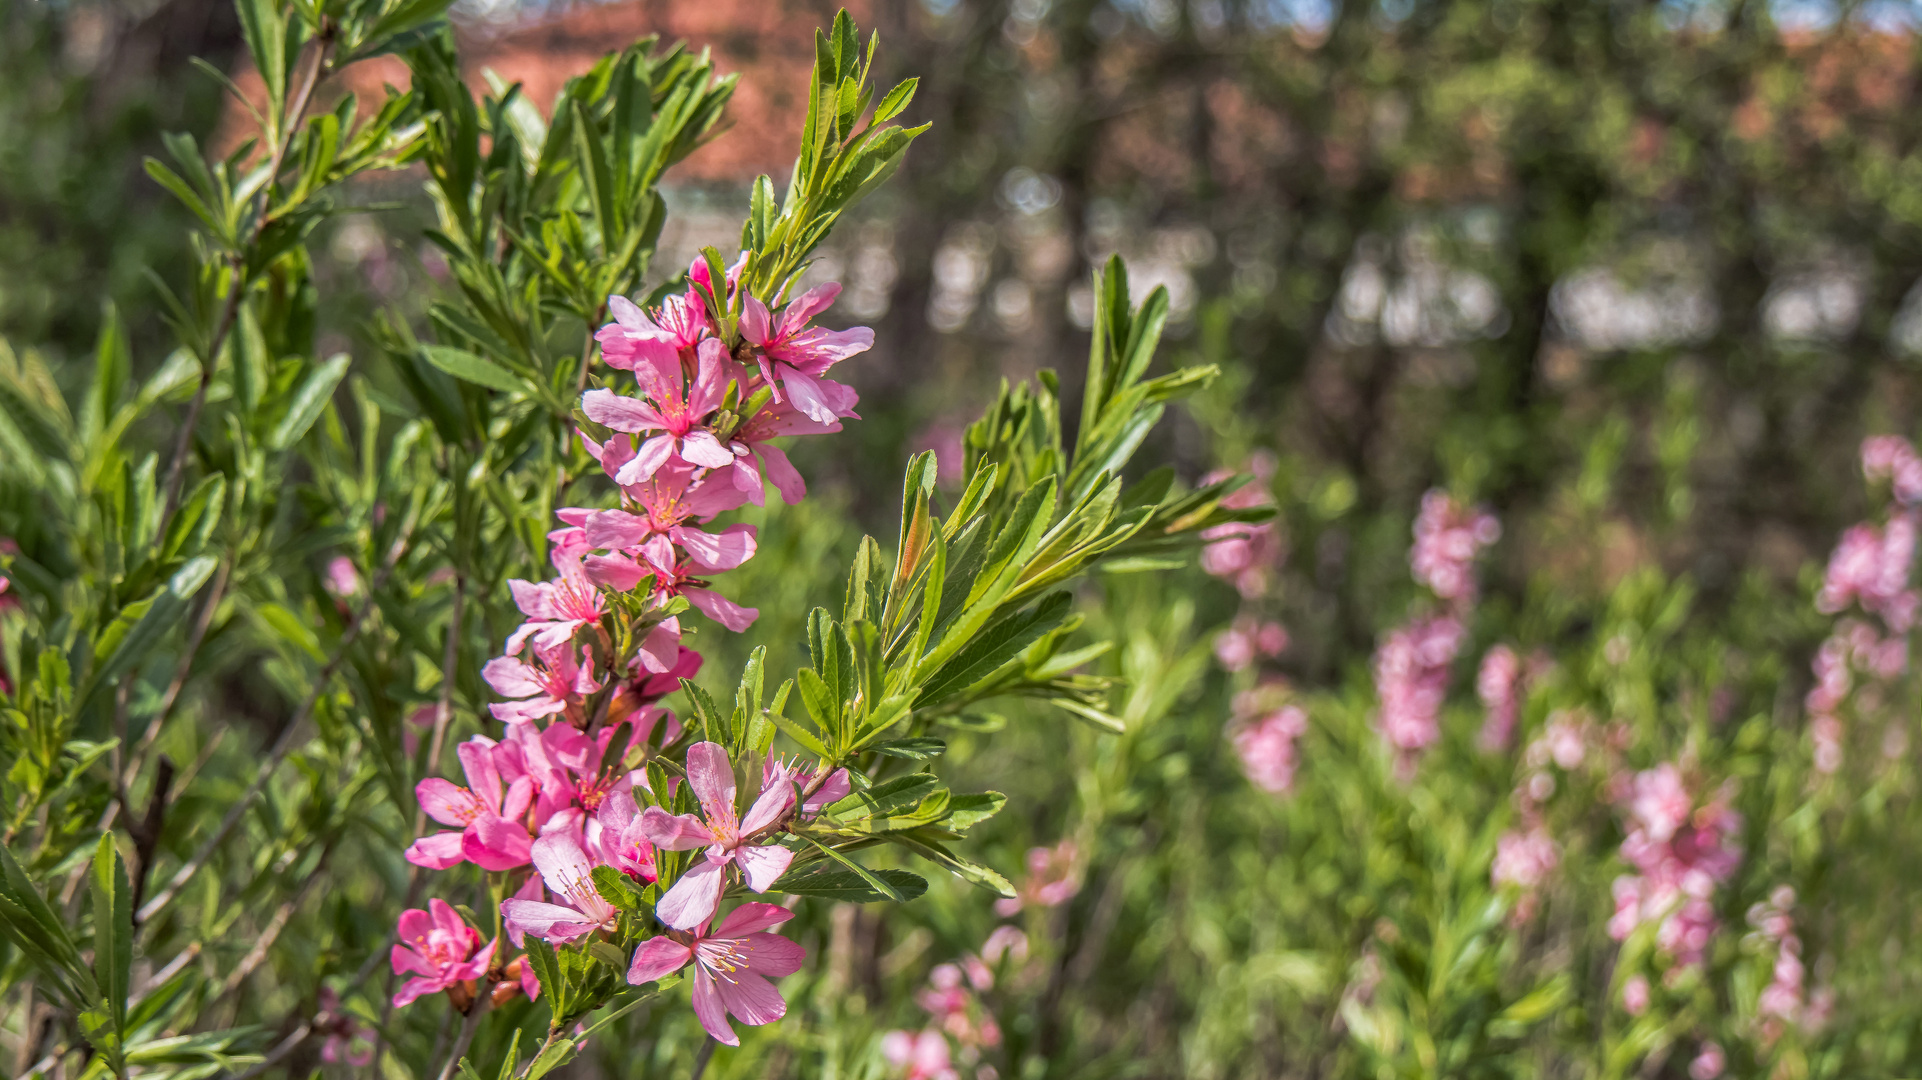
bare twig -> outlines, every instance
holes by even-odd
[[[170,758],[163,754],[160,758],[157,774],[144,820],[136,825],[131,819],[131,807],[129,813],[128,830],[135,842],[136,861],[133,869],[132,904],[138,909],[146,889],[163,824],[165,812],[174,777],[174,767]]]
[[[231,1080],[253,1080],[275,1067],[311,1035],[313,1030],[311,1020],[301,1024],[270,1052],[263,1060],[244,1072],[237,1074]]]
[[[492,985],[490,980],[482,985],[467,1013],[447,1059],[438,1075],[438,1080],[450,1080],[455,1075],[460,1061],[473,1041],[481,1019],[492,1005]]]
[[[205,1008],[211,1009],[214,1004],[235,993],[244,982],[265,960],[270,949],[316,883],[324,876],[317,866],[294,896],[283,902],[276,910],[254,946],[229,975],[216,996]]]
[[[712,1036],[708,1036],[698,1052],[691,1071],[689,1080],[700,1080],[718,1044]]]

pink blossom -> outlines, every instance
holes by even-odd
[[[518,654],[531,638],[537,650],[556,650],[568,644],[581,629],[598,625],[605,611],[602,594],[588,575],[577,552],[556,549],[553,561],[561,575],[554,581],[536,583],[510,578],[508,585],[516,604],[527,618],[508,638],[504,652],[510,656]]]
[[[1214,649],[1217,660],[1227,671],[1240,671],[1252,664],[1257,657],[1274,658],[1285,650],[1289,642],[1287,631],[1279,622],[1272,621],[1258,622],[1253,616],[1245,614],[1237,617],[1230,627],[1215,638]]]
[[[1374,666],[1376,688],[1380,703],[1376,724],[1389,744],[1405,754],[1424,749],[1439,737],[1439,714],[1447,689],[1449,668],[1467,635],[1460,619],[1445,613],[1423,619],[1393,631],[1376,652]]]
[[[740,329],[745,340],[755,348],[763,377],[779,402],[783,387],[801,412],[820,424],[833,423],[836,414],[819,377],[838,362],[873,347],[873,330],[863,327],[837,332],[808,325],[814,316],[829,307],[838,296],[841,286],[831,283],[808,290],[777,314],[771,314],[766,305],[752,295],[744,297]]]
[[[480,933],[467,925],[453,907],[435,897],[427,910],[410,909],[402,913],[398,922],[398,942],[390,951],[394,974],[415,976],[402,985],[392,999],[395,1007],[405,1006],[425,994],[442,991],[485,974],[492,960],[495,942],[483,947]]]
[[[1572,771],[1581,767],[1586,755],[1586,725],[1577,718],[1559,710],[1550,719],[1543,733],[1543,744],[1550,758],[1565,771]]]
[[[421,807],[432,820],[462,830],[421,837],[405,853],[409,862],[432,869],[444,869],[468,860],[488,871],[503,871],[528,864],[532,839],[520,822],[526,817],[535,793],[534,781],[527,776],[517,753],[480,735],[456,747],[468,785],[461,787],[435,776],[419,782],[416,791]]]
[[[775,825],[794,802],[794,791],[789,785],[765,786],[744,819],[737,817],[735,777],[725,749],[714,742],[700,742],[688,749],[686,765],[688,783],[701,804],[702,814],[671,815],[659,807],[648,807],[642,818],[642,830],[658,849],[687,850],[706,846],[706,857],[684,872],[657,904],[656,915],[671,928],[686,930],[709,921],[716,910],[724,884],[723,870],[737,864],[749,889],[762,893],[787,870],[794,852],[774,844],[754,845],[747,841]]]
[[[737,523],[718,534],[686,533],[682,534],[683,548],[677,549],[662,536],[652,537],[641,546],[642,556],[655,577],[655,591],[661,597],[684,596],[695,608],[731,631],[740,632],[748,628],[758,616],[758,609],[742,607],[709,588],[708,576],[734,568],[751,556],[755,550],[754,526]]]
[[[1230,740],[1251,783],[1265,791],[1277,794],[1289,793],[1297,765],[1296,740],[1308,729],[1308,715],[1300,705],[1288,704],[1276,710],[1233,725],[1230,732]]]
[[[1634,781],[1629,810],[1634,822],[1657,844],[1666,843],[1687,820],[1693,808],[1692,800],[1675,765],[1664,763],[1656,768],[1637,774]]]
[[[764,764],[761,784],[763,792],[780,785],[796,792],[800,801],[797,817],[804,821],[811,820],[824,808],[846,797],[852,789],[846,768],[836,769],[816,784],[817,765],[780,759],[771,750]]]
[[[1916,543],[1916,525],[1910,517],[1898,516],[1881,528],[1865,522],[1846,529],[1831,557],[1815,606],[1825,614],[1836,614],[1853,602],[1881,617],[1894,631],[1905,632],[1914,625],[1918,604],[1922,602],[1908,584]]]
[[[338,598],[346,598],[358,593],[361,585],[360,578],[352,560],[343,554],[329,560],[322,583],[324,588],[332,595]],[[5,591],[4,578],[0,578],[0,593]]]
[[[1632,1016],[1640,1016],[1649,1008],[1651,994],[1651,987],[1646,977],[1638,973],[1629,977],[1624,983],[1622,993],[1622,1003],[1625,1011]]]
[[[1526,831],[1508,831],[1498,839],[1496,856],[1491,871],[1492,884],[1497,888],[1513,886],[1525,891],[1537,888],[1557,866],[1559,859],[1558,847],[1542,826],[1538,825]]]
[[[680,336],[659,325],[625,297],[610,296],[608,302],[609,313],[615,320],[598,329],[594,337],[601,346],[603,360],[611,367],[628,370],[664,359],[678,363],[679,349],[693,346],[694,341],[683,341]],[[689,308],[677,297],[674,301],[683,329],[687,328]],[[699,332],[706,332],[705,308],[697,304],[692,310],[699,313]]]
[[[1643,924],[1656,923],[1656,945],[1673,955],[1681,969],[1699,965],[1718,926],[1711,900],[1716,886],[1728,879],[1739,865],[1741,853],[1735,842],[1742,820],[1719,796],[1697,809],[1678,769],[1666,764],[1636,775],[1629,790],[1629,828],[1620,852],[1639,873],[1618,878],[1613,887],[1617,910],[1607,926],[1611,936],[1622,941]]]
[[[1691,1080],[1717,1080],[1724,1072],[1726,1065],[1725,1053],[1718,1043],[1711,1041],[1703,1043],[1697,1054],[1691,1061],[1688,1067],[1688,1074]]]
[[[1480,549],[1494,543],[1500,536],[1500,523],[1487,512],[1463,508],[1444,492],[1433,489],[1424,495],[1414,529],[1415,542],[1410,555],[1414,578],[1444,600],[1465,604],[1472,603],[1476,589],[1472,563]]]
[[[1019,927],[1003,924],[992,931],[981,947],[981,957],[990,964],[999,964],[1004,957],[1012,958],[1016,963],[1026,962],[1029,952],[1029,942],[1026,934]]]
[[[692,1006],[703,1028],[717,1041],[733,1047],[740,1043],[728,1020],[729,1016],[751,1026],[768,1024],[785,1016],[786,1002],[768,979],[784,977],[800,969],[806,955],[803,947],[767,929],[793,918],[792,913],[770,903],[745,903],[732,910],[710,934],[705,925],[689,934],[670,933],[647,939],[637,948],[628,975],[629,984],[640,985],[660,979],[694,962]]]
[[[1483,749],[1491,751],[1505,750],[1509,744],[1519,711],[1520,697],[1519,690],[1522,668],[1519,656],[1508,645],[1496,645],[1485,654],[1477,675],[1476,685],[1477,695],[1486,710],[1486,717],[1478,741]]]
[[[578,708],[582,700],[600,689],[601,684],[594,678],[591,656],[584,646],[580,651],[578,660],[571,646],[544,651],[536,649],[536,661],[533,665],[511,657],[496,657],[483,668],[483,677],[495,691],[505,697],[519,700],[489,704],[490,712],[498,719],[511,724],[527,722]]]
[[[1922,500],[1922,461],[1909,441],[1898,436],[1876,436],[1865,439],[1860,450],[1862,467],[1866,478],[1872,482],[1887,480],[1891,482],[1893,495],[1901,504],[1912,505]]]
[[[1026,906],[1054,907],[1070,899],[1078,893],[1081,887],[1078,848],[1070,837],[1062,840],[1053,847],[1032,847],[1027,854],[1028,877],[1019,889],[1017,898],[996,900],[995,911],[1004,917],[1012,916]]]
[[[959,1074],[952,1066],[950,1048],[946,1038],[938,1030],[926,1029],[916,1034],[896,1029],[883,1035],[881,1042],[881,1054],[890,1064],[901,1070],[902,1080],[958,1080]]]
[[[551,943],[571,941],[598,930],[613,930],[618,924],[619,912],[600,895],[591,878],[594,865],[571,830],[559,830],[545,833],[532,844],[532,860],[547,888],[564,904],[514,898],[503,901],[501,908],[507,933],[518,946],[528,933]]]
[[[633,485],[653,474],[672,457],[709,469],[732,465],[733,455],[702,422],[721,405],[725,396],[731,362],[721,341],[710,338],[700,343],[697,375],[693,382],[687,383],[679,355],[661,362],[641,362],[634,370],[647,401],[602,389],[587,391],[581,403],[587,418],[621,433],[655,434],[645,440],[613,476],[618,484]]]
[[[728,444],[733,460],[733,482],[754,505],[762,505],[764,498],[764,476],[790,505],[799,502],[806,494],[805,482],[782,450],[772,445],[770,440],[784,436],[832,433],[841,431],[840,418],[859,418],[853,409],[859,398],[850,386],[822,380],[818,385],[833,420],[819,421],[799,411],[792,402],[770,402],[764,405],[737,430]]]
[[[641,812],[630,790],[619,790],[606,795],[587,831],[586,848],[594,853],[598,862],[609,865],[644,882],[658,880],[653,849],[641,824]]]

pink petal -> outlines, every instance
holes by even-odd
[[[509,786],[498,815],[510,821],[518,821],[524,819],[536,793],[535,785],[531,778],[524,775],[515,778]]]
[[[850,793],[851,787],[847,771],[844,767],[829,775],[815,792],[807,798],[803,805],[803,810],[813,813],[844,798]]]
[[[567,617],[554,602],[552,595],[553,589],[551,585],[534,583],[518,579],[511,579],[508,583],[512,597],[520,610],[532,620],[553,620]]]
[[[714,978],[705,968],[697,965],[695,971],[691,999],[691,1004],[701,1025],[717,1042],[731,1046],[739,1046],[739,1040],[726,1019],[726,1006],[716,989]]]
[[[694,569],[701,574],[716,573],[736,568],[753,556],[757,549],[756,528],[749,524],[733,524],[717,533],[709,533],[687,528],[680,529],[675,538],[697,564]]]
[[[749,888],[756,892],[765,892],[787,869],[793,858],[793,852],[777,845],[761,845],[737,847],[735,854]]]
[[[409,863],[429,869],[447,869],[464,861],[461,832],[443,832],[419,838],[406,851],[404,856]]]
[[[792,912],[776,904],[756,902],[748,902],[735,907],[710,934],[716,938],[737,938],[787,922],[795,916]]]
[[[658,331],[657,327],[646,316],[640,308],[627,298],[617,295],[610,295],[608,299],[608,311],[618,325],[626,329],[636,331]]]
[[[693,958],[693,949],[666,936],[657,936],[644,941],[636,950],[627,977],[629,983],[636,986],[660,979],[685,966]]]
[[[799,970],[806,960],[806,949],[797,943],[773,933],[749,933],[738,946],[748,953],[748,969],[771,978],[784,977]]]
[[[781,1019],[786,1013],[786,1003],[780,994],[766,978],[752,970],[735,972],[727,981],[717,980],[718,993],[728,1012],[749,1026],[759,1026]]]
[[[457,937],[471,932],[464,919],[445,901],[439,898],[432,898],[429,902],[429,909],[430,916],[437,929]]]
[[[508,657],[496,657],[483,667],[483,678],[498,693],[505,697],[518,698],[543,693],[544,685],[533,668],[521,661]]]
[[[788,505],[798,504],[806,495],[805,481],[781,449],[761,443],[756,449],[762,461],[766,477],[772,482]]]
[[[713,835],[700,819],[691,814],[675,816],[657,806],[650,806],[643,811],[640,819],[642,832],[654,846],[668,850],[689,850],[713,843]]]
[[[530,860],[532,840],[520,824],[487,814],[475,820],[463,834],[462,853],[466,859],[489,871],[503,871],[527,865]]]
[[[729,355],[725,345],[717,339],[710,338],[702,342],[698,348],[698,370],[696,380],[689,389],[687,402],[689,415],[700,417],[720,406],[725,396],[726,379],[725,368]]]
[[[392,1000],[395,1007],[404,1007],[425,994],[445,990],[445,983],[437,979],[415,978],[410,980],[397,991]]]
[[[721,864],[702,860],[683,874],[656,906],[656,916],[665,924],[676,929],[688,930],[707,922],[713,915],[718,904],[724,881]]]
[[[610,794],[605,798],[596,814],[596,819],[603,827],[618,837],[633,822],[640,817],[639,807],[630,791],[619,791]]]
[[[604,389],[589,390],[582,397],[582,410],[589,419],[617,431],[632,433],[664,429],[667,425],[655,408],[643,401]]]
[[[426,937],[435,928],[429,913],[420,909],[406,909],[397,920],[397,937],[403,941],[412,941]]]
[[[457,746],[456,751],[470,790],[497,813],[501,778],[496,756],[497,744],[483,736],[475,736]]]
[[[740,824],[740,834],[745,837],[757,834],[773,822],[794,803],[795,793],[792,784],[781,782],[766,785]]]
[[[741,331],[744,338],[751,343],[763,347],[768,343],[770,334],[770,316],[767,307],[758,299],[750,295],[743,298],[743,309],[741,319]]]
[[[621,592],[632,591],[646,573],[633,559],[623,555],[594,554],[586,557],[584,561],[585,574],[592,583]]]
[[[831,423],[835,418],[833,409],[827,402],[815,380],[788,365],[783,369],[782,382],[797,409],[818,423]]]
[[[664,434],[649,439],[640,446],[635,457],[622,466],[614,476],[615,482],[625,485],[640,484],[655,475],[673,454],[676,441],[673,436]]]
[[[572,908],[543,902],[509,899],[501,903],[505,924],[512,933],[522,935],[529,934],[550,942],[572,940],[596,929],[598,925]]]
[[[681,593],[695,608],[733,632],[741,632],[749,628],[758,617],[758,609],[743,607],[709,589],[695,588],[684,588]]]
[[[686,770],[690,785],[709,821],[736,821],[735,808],[736,787],[732,767],[725,749],[715,742],[703,741],[689,748],[686,758]]]
[[[637,547],[653,534],[652,524],[649,518],[617,510],[594,511],[588,518],[585,527],[588,544],[592,547],[621,549]]]
[[[639,650],[639,658],[645,670],[658,674],[672,671],[680,656],[680,631],[677,618],[669,618],[652,629],[644,639]]]
[[[841,285],[830,281],[805,292],[788,306],[783,313],[783,330],[791,333],[800,329],[814,316],[830,307],[841,293]]]
[[[422,809],[430,818],[444,825],[463,826],[484,808],[475,794],[443,778],[431,777],[420,782],[416,789],[417,799]]]
[[[733,464],[733,456],[709,430],[697,429],[688,433],[681,441],[680,453],[683,459],[695,464],[710,468],[719,468]]]
[[[504,703],[491,703],[488,709],[495,718],[511,725],[525,723],[561,712],[566,708],[565,702],[547,697]]]

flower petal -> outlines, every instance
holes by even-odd
[[[726,750],[717,743],[706,741],[691,746],[686,755],[686,770],[689,783],[709,822],[736,821],[735,806],[736,787],[733,771]]]
[[[512,934],[529,935],[551,942],[571,941],[596,929],[598,924],[574,909],[550,903],[513,899],[509,899],[502,902],[502,911],[505,923]]]
[[[691,1004],[701,1025],[717,1042],[731,1046],[739,1046],[739,1039],[727,1021],[726,1014],[727,1008],[717,990],[713,976],[703,967],[696,966],[691,997]]]
[[[447,869],[463,862],[465,858],[462,852],[463,832],[449,831],[419,838],[406,851],[404,856],[409,863],[429,869]]]
[[[720,572],[736,568],[753,556],[757,549],[756,529],[752,524],[739,523],[713,533],[682,527],[674,538],[697,564],[694,569],[701,574]]]
[[[717,990],[728,1012],[749,1026],[759,1026],[781,1019],[786,1013],[786,1001],[767,979],[752,970],[735,972],[727,981],[717,980]]]
[[[542,693],[544,686],[534,669],[522,661],[508,657],[496,657],[488,662],[483,669],[483,678],[497,693],[510,698],[523,698]]]
[[[736,857],[749,888],[756,892],[765,892],[786,870],[792,861],[794,853],[790,850],[776,845],[742,846],[736,850]]]
[[[676,929],[688,930],[707,922],[713,915],[718,904],[724,881],[721,864],[702,860],[683,874],[656,906],[656,916],[667,925]]]
[[[670,850],[689,850],[713,843],[713,834],[695,815],[672,815],[657,806],[650,806],[644,810],[640,819],[642,832],[655,847]]]
[[[654,476],[673,455],[677,441],[673,436],[664,434],[649,439],[638,448],[636,455],[619,469],[614,476],[617,483],[624,485],[639,484]]]
[[[693,948],[664,935],[645,940],[636,950],[627,977],[629,984],[638,986],[661,978],[684,967],[693,957]]]
[[[465,858],[486,870],[499,872],[527,865],[530,860],[532,840],[521,825],[492,814],[486,814],[472,822],[463,835],[462,852]]]
[[[681,593],[696,609],[731,631],[742,632],[749,628],[758,617],[758,609],[743,607],[710,589],[698,588],[684,588]]]
[[[431,777],[420,782],[416,789],[417,799],[422,810],[431,818],[441,824],[459,827],[465,825],[485,809],[480,800],[474,793],[443,778]]]
[[[735,907],[710,934],[716,938],[737,938],[781,924],[794,918],[794,913],[773,903],[749,902]]]
[[[774,933],[756,932],[745,935],[736,945],[737,950],[744,952],[748,958],[747,969],[771,978],[784,977],[799,970],[806,960],[806,949],[798,943]]]

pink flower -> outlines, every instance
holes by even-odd
[[[994,905],[996,913],[1006,918],[1015,914],[1025,906],[1055,907],[1074,897],[1081,888],[1078,848],[1070,837],[1062,840],[1053,847],[1032,847],[1027,854],[1028,877],[1019,888],[1017,899],[998,899]]]
[[[588,830],[587,848],[594,851],[600,861],[644,882],[654,882],[657,876],[653,849],[642,828],[640,810],[630,791],[620,790],[609,794],[601,804]]]
[[[601,345],[603,360],[611,367],[631,371],[641,365],[664,359],[677,363],[680,347],[690,347],[694,342],[683,342],[680,336],[658,325],[629,300],[619,296],[609,296],[608,309],[615,321],[601,327],[595,334],[596,341]],[[694,310],[699,312],[701,329],[706,330],[705,309],[697,305]],[[677,313],[685,316],[684,310]]]
[[[358,593],[360,589],[360,579],[352,560],[345,556],[336,556],[328,562],[325,575],[322,582],[324,589],[337,598],[346,598]],[[5,591],[4,578],[0,578],[0,593]]]
[[[1374,660],[1375,680],[1380,706],[1376,724],[1389,744],[1405,754],[1423,749],[1439,738],[1439,714],[1446,693],[1449,669],[1467,633],[1457,617],[1446,614],[1428,617],[1393,631],[1378,649]]]
[[[1508,747],[1519,712],[1522,666],[1519,656],[1508,645],[1496,645],[1484,656],[1476,680],[1477,695],[1486,710],[1486,718],[1479,737],[1480,746],[1487,751],[1501,751]]]
[[[1815,606],[1826,615],[1841,612],[1853,601],[1859,603],[1863,609],[1881,616],[1891,629],[1904,633],[1914,625],[1917,608],[1922,602],[1908,586],[1916,541],[1916,525],[1910,517],[1898,516],[1881,528],[1864,522],[1846,530],[1831,557]]]
[[[468,926],[451,906],[437,898],[429,901],[429,910],[410,909],[402,913],[398,922],[399,943],[392,948],[391,961],[395,974],[414,974],[393,997],[394,1007],[405,1006],[425,994],[442,991],[485,974],[492,959],[495,943],[489,943],[483,948],[479,932]]]
[[[1495,542],[1500,536],[1500,523],[1489,513],[1464,509],[1443,491],[1433,490],[1424,495],[1414,529],[1415,542],[1410,557],[1414,578],[1444,600],[1472,603],[1476,589],[1471,565],[1479,550]]]
[[[724,883],[723,871],[730,865],[739,865],[748,888],[763,893],[789,866],[794,852],[774,844],[756,845],[747,842],[776,823],[793,804],[794,790],[786,785],[764,787],[744,819],[737,818],[735,777],[725,749],[714,742],[700,742],[689,748],[686,762],[688,783],[701,804],[702,815],[671,815],[659,807],[648,807],[642,817],[642,830],[658,849],[685,850],[706,846],[706,858],[684,872],[658,903],[655,914],[668,926],[685,931],[708,921],[716,911]]]
[[[819,421],[799,411],[792,402],[771,402],[763,406],[735,433],[728,445],[734,457],[734,484],[757,506],[764,501],[764,476],[774,484],[785,502],[793,505],[806,496],[805,482],[782,450],[771,445],[769,440],[783,436],[832,433],[842,430],[838,418],[859,418],[853,409],[859,398],[850,386],[823,380],[818,384],[828,408],[837,420]]]
[[[881,1039],[881,1052],[888,1062],[901,1071],[902,1080],[958,1080],[959,1074],[952,1066],[950,1047],[945,1037],[937,1030],[927,1029],[916,1034],[901,1030],[888,1031]]]
[[[1243,614],[1215,639],[1214,649],[1217,660],[1225,670],[1238,671],[1247,668],[1258,657],[1274,658],[1287,648],[1289,638],[1286,630],[1278,621],[1257,622],[1253,616]]]
[[[1558,847],[1545,830],[1539,825],[1525,832],[1509,831],[1498,839],[1497,852],[1491,871],[1492,884],[1497,888],[1511,885],[1525,891],[1537,888],[1557,866],[1559,859]]]
[[[1290,791],[1297,764],[1295,742],[1308,729],[1308,715],[1300,705],[1288,704],[1276,710],[1233,726],[1230,735],[1231,742],[1251,783],[1269,793],[1284,794]]]
[[[845,798],[852,790],[846,768],[837,769],[830,773],[816,785],[815,781],[818,765],[778,759],[771,750],[763,767],[762,790],[766,791],[775,786],[787,787],[799,793],[800,804],[797,816],[804,821],[811,820],[825,807]]]
[[[553,560],[561,576],[554,581],[535,583],[511,578],[508,584],[516,604],[527,618],[508,638],[504,651],[511,656],[518,653],[531,638],[537,650],[556,650],[568,644],[582,628],[598,625],[605,611],[602,594],[584,568],[579,553],[557,548]]]
[[[1639,1016],[1646,1012],[1650,1004],[1651,988],[1646,977],[1638,973],[1630,977],[1624,984],[1622,994],[1623,1008],[1632,1016]]]
[[[613,930],[618,924],[619,912],[599,894],[592,880],[593,863],[571,831],[561,830],[546,833],[532,843],[532,860],[547,888],[564,904],[513,898],[501,902],[506,931],[518,946],[528,933],[551,943],[571,941],[598,930]]]
[[[800,969],[806,955],[803,947],[767,929],[793,918],[792,913],[770,903],[745,903],[732,910],[710,934],[705,925],[690,934],[666,934],[647,939],[636,949],[628,975],[630,985],[643,985],[695,963],[691,1003],[703,1028],[721,1044],[739,1046],[739,1040],[728,1021],[729,1016],[753,1027],[780,1020],[786,1013],[786,1002],[768,979],[784,977]]]
[[[703,545],[702,533],[690,523],[711,520],[715,515],[745,504],[746,495],[730,483],[709,483],[703,470],[673,458],[643,482],[623,488],[645,513],[636,514],[620,510],[563,511],[581,514],[587,543],[593,548],[636,551],[649,539],[659,533],[677,544]],[[602,459],[625,464],[625,456],[609,452]],[[605,446],[610,450],[625,440],[611,439]]]
[[[710,337],[699,345],[698,375],[692,383],[686,383],[679,355],[663,362],[643,362],[634,371],[648,400],[624,396],[603,388],[586,392],[581,405],[588,418],[621,433],[657,433],[644,441],[614,475],[617,484],[633,485],[650,476],[672,457],[710,469],[732,465],[733,455],[701,422],[721,405],[725,396],[730,363],[723,343]]]
[[[813,317],[831,305],[840,292],[840,285],[829,283],[807,291],[775,316],[760,300],[750,295],[743,298],[741,332],[746,341],[757,349],[762,375],[778,402],[783,387],[801,412],[821,424],[833,423],[836,414],[819,377],[838,362],[873,347],[873,330],[861,326],[842,332],[807,326]]]
[[[1691,1061],[1688,1067],[1688,1074],[1691,1080],[1717,1080],[1724,1072],[1726,1065],[1726,1055],[1718,1043],[1711,1041],[1703,1043],[1698,1053]]]
[[[490,704],[490,713],[508,724],[522,723],[568,711],[570,707],[577,708],[585,697],[599,690],[601,685],[593,676],[591,657],[585,647],[580,650],[581,663],[570,646],[543,652],[536,648],[536,663],[530,664],[511,657],[496,657],[483,668],[483,677],[495,691],[505,697],[521,700]]]
[[[1912,505],[1922,500],[1922,461],[1909,441],[1898,436],[1878,436],[1865,439],[1860,450],[1862,467],[1866,479],[1873,481],[1890,480],[1895,498],[1903,504]]]
[[[984,942],[981,949],[981,956],[987,963],[998,964],[1005,957],[1011,958],[1017,963],[1025,962],[1029,954],[1029,942],[1026,934],[1020,928],[1010,925],[1003,925],[997,927]]]
[[[707,576],[734,568],[751,556],[756,548],[754,526],[737,523],[715,535],[685,529],[681,536],[682,546],[679,550],[663,536],[654,536],[642,545],[642,556],[655,575],[656,594],[663,597],[683,596],[698,610],[731,631],[745,631],[758,616],[758,609],[744,608],[709,588]]]
[[[1657,768],[1639,773],[1634,780],[1629,812],[1635,823],[1657,844],[1668,842],[1687,820],[1693,808],[1693,802],[1675,765],[1664,763]]]
[[[409,862],[432,869],[444,869],[468,860],[488,871],[502,871],[528,864],[532,840],[520,822],[525,818],[535,793],[534,783],[526,774],[517,754],[482,736],[476,736],[456,748],[468,785],[460,788],[447,780],[433,776],[418,783],[416,793],[422,809],[435,821],[461,830],[422,837],[409,847],[405,856]]]

